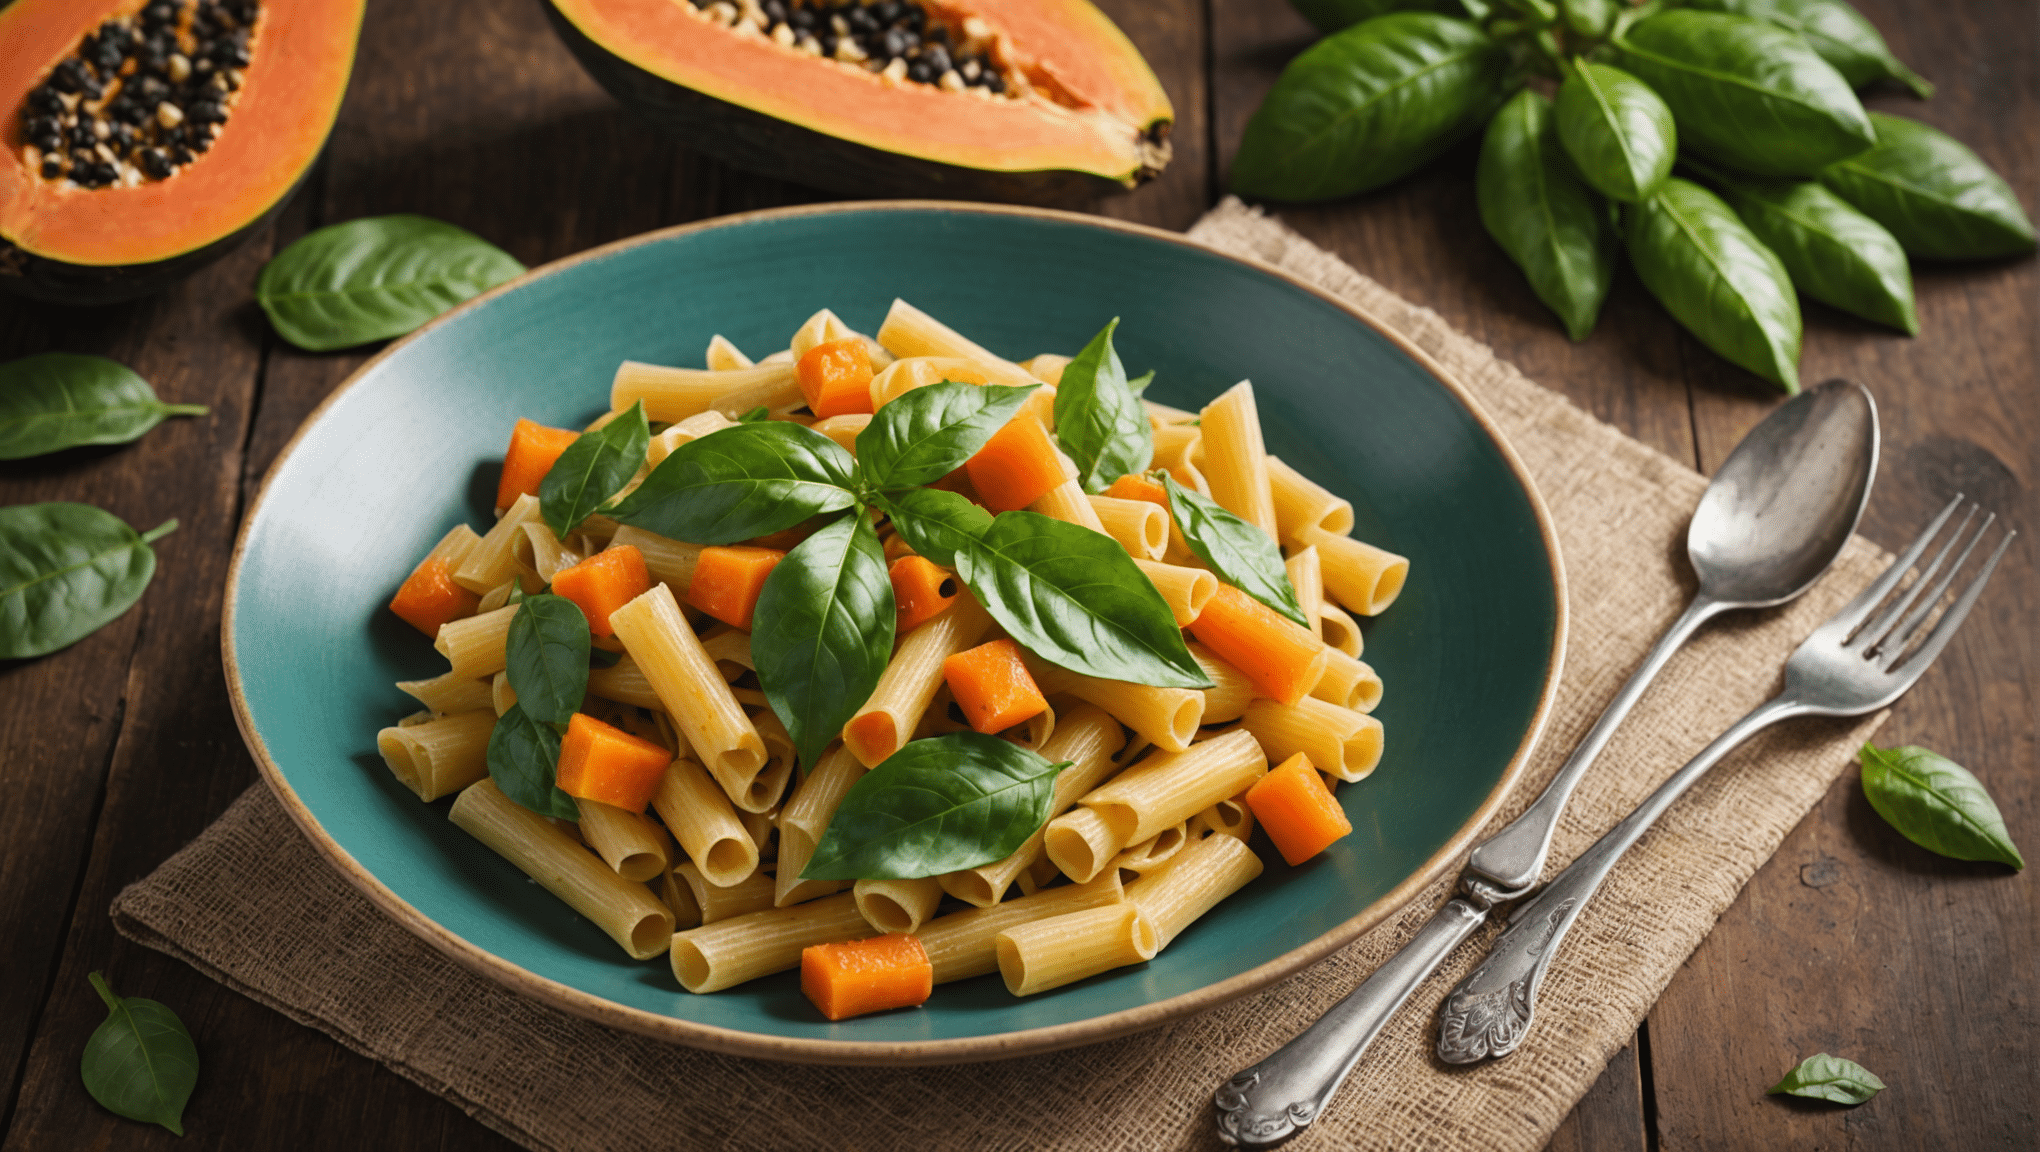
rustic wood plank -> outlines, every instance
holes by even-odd
[[[146,530],[175,516],[183,527],[157,544],[158,572],[137,608],[72,647],[37,660],[0,662],[0,788],[9,800],[0,806],[0,970],[8,974],[0,987],[0,1114],[8,1111],[43,999],[48,992],[83,872],[116,738],[137,707],[127,676],[138,654],[177,635],[197,667],[216,665],[216,615],[198,607],[224,574],[225,545],[238,513],[233,481],[258,366],[255,349],[243,338],[244,319],[220,302],[240,299],[267,249],[258,242],[156,299],[95,310],[63,309],[10,302],[0,313],[0,360],[48,350],[104,353],[138,370],[168,401],[210,404],[207,416],[168,421],[131,446],[73,449],[56,455],[0,464],[0,505],[62,500],[95,504]]]
[[[1841,1147],[1859,1150],[2030,1146],[2040,1094],[2040,1069],[2031,1056],[2040,1013],[2030,992],[2040,974],[2040,905],[2031,882],[2000,867],[1943,860],[1905,841],[1871,810],[1851,769],[1756,877],[1674,981],[1651,1015],[1660,1126],[1664,1148]],[[1928,744],[1972,768],[1992,790],[2016,840],[2029,850],[2040,841],[2040,725],[2031,686],[2040,671],[2040,579],[2031,529],[2040,523],[2040,407],[2032,399],[2040,345],[2040,266],[2031,259],[1916,268],[1922,335],[1910,341],[1812,304],[1807,309],[1806,380],[1842,375],[1867,383],[1880,402],[1885,458],[1864,531],[1884,544],[1901,547],[1956,490],[1969,492],[2023,531],[1966,628],[1918,688],[1896,706],[1880,744]],[[1938,9],[1933,20],[1894,0],[1862,4],[1901,56],[1941,85],[1931,103],[1880,90],[1869,105],[1931,122],[1970,144],[2036,208],[2040,155],[2031,127],[2040,104],[2029,79],[2040,64],[2040,40],[2027,5],[1997,2]],[[1856,1110],[1766,1097],[1761,1092],[1806,1054],[1824,1050],[1861,1061],[1891,1087]],[[1745,391],[1695,391],[1698,445],[1710,468],[1774,401]]]
[[[1601,1076],[1554,1133],[1547,1146],[1547,1152],[1607,1152],[1618,1149],[1643,1149],[1647,1147],[1646,1119],[1640,1070],[1639,1045],[1633,1042],[1618,1050],[1609,1060]]]

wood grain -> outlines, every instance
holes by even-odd
[[[528,0],[459,0],[428,6],[372,2],[353,86],[325,161],[272,234],[155,300],[91,311],[0,303],[0,359],[55,348],[108,353],[136,367],[170,399],[213,404],[209,417],[168,423],[137,444],[0,465],[0,504],[71,498],[103,505],[144,528],[176,515],[184,528],[161,543],[159,576],[138,609],[62,654],[0,666],[0,972],[4,1148],[505,1149],[510,1143],[400,1076],[168,959],[119,940],[104,915],[111,896],[200,831],[254,776],[228,715],[216,659],[219,595],[232,533],[263,472],[304,417],[368,352],[310,355],[277,343],[248,299],[256,269],[281,244],[325,223],[381,212],[419,211],[467,226],[533,264],[644,230],[718,214],[824,198],[808,188],[734,173],[648,133],[584,77]],[[1647,1043],[1623,1049],[1555,1137],[1552,1149],[2021,1147],[2030,1144],[2040,1086],[2033,985],[2040,969],[2040,911],[2027,878],[1929,856],[1881,824],[1849,775],[1751,883],[1651,1013]],[[1572,345],[1475,219],[1470,143],[1402,184],[1338,204],[1277,208],[1299,230],[1625,431],[1705,471],[1777,402],[1775,392],[1699,347],[1624,273],[1593,337]],[[1886,459],[1866,532],[1900,544],[1950,491],[1969,490],[2023,529],[2040,521],[2039,271],[2030,259],[1917,270],[1923,336],[1912,341],[1809,304],[1804,378],[1846,375],[1869,383],[1883,407]],[[1103,5],[1150,58],[1176,106],[1175,162],[1153,186],[1090,206],[1107,215],[1181,229],[1217,199],[1239,134],[1279,70],[1312,36],[1277,0],[1109,0]],[[1886,740],[1932,744],[1975,769],[1995,792],[2016,840],[2040,847],[2039,580],[2027,531],[1962,639],[1895,713]],[[1889,0],[1862,4],[1904,58],[1942,85],[1931,104],[1880,91],[1871,105],[1928,120],[1971,144],[2035,204],[2040,34],[2028,0],[1975,0],[1926,12]],[[197,1036],[206,1064],[182,1140],[105,1114],[77,1082],[77,1055],[103,1013],[83,978],[103,968],[121,991],[170,1002]],[[1762,1088],[1815,1049],[1860,1059],[1893,1088],[1853,1111],[1763,1098]]]

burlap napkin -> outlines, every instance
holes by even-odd
[[[1214,1146],[1211,1093],[1227,1076],[1286,1041],[1377,966],[1445,896],[1445,880],[1372,934],[1289,981],[1189,1020],[1093,1047],[998,1063],[899,1070],[781,1065],[711,1054],[611,1030],[524,999],[454,964],[380,914],[324,862],[260,785],[189,846],[114,901],[118,929],[400,1071],[516,1141],[537,1149],[788,1148],[1146,1149]],[[1485,946],[1485,934],[1466,945],[1394,1021],[1307,1139],[1319,1147],[1535,1149],[1542,1146],[1750,876],[1823,793],[1879,719],[1852,724],[1803,723],[1770,733],[1723,764],[1627,856],[1569,938],[1543,994],[1535,1032],[1512,1059],[1469,1069],[1447,1068],[1428,1054],[1436,1004]],[[1559,701],[1540,751],[1505,817],[1520,809],[1561,761],[1692,589],[1677,545],[1704,481],[1689,469],[1599,423],[1443,323],[1258,213],[1229,200],[1191,232],[1213,247],[1268,262],[1337,294],[1423,347],[1475,392],[1524,459],[1557,521],[1570,587],[1572,628]],[[1793,607],[1711,626],[1667,671],[1578,792],[1555,842],[1555,861],[1568,861],[1737,716],[1772,692],[1790,648],[1883,565],[1886,558],[1859,538],[1824,582]]]

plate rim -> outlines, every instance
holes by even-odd
[[[235,722],[264,782],[304,835],[338,872],[385,914],[459,965],[521,995],[604,1026],[724,1054],[794,1063],[911,1066],[1014,1058],[1094,1043],[1146,1030],[1217,1007],[1302,971],[1403,910],[1464,853],[1520,781],[1550,719],[1563,670],[1570,625],[1564,559],[1546,502],[1513,447],[1468,388],[1431,355],[1364,309],[1265,261],[1218,250],[1180,233],[1106,217],[1056,209],[927,199],[883,199],[788,206],[724,215],[641,233],[550,261],[465,302],[391,343],[348,375],[304,418],[267,469],[237,529],[224,588],[220,635],[224,670]],[[331,837],[284,777],[250,717],[236,655],[235,622],[241,571],[252,527],[266,506],[272,484],[299,444],[339,398],[405,346],[463,313],[541,277],[625,250],[682,235],[776,219],[875,211],[969,213],[1037,218],[1141,236],[1228,260],[1317,296],[1379,333],[1431,375],[1465,408],[1498,451],[1528,499],[1551,571],[1555,615],[1549,662],[1534,714],[1500,778],[1468,820],[1418,868],[1383,896],[1305,944],[1232,977],[1162,1000],[1067,1023],[967,1037],[912,1041],[823,1040],[770,1035],[692,1021],[627,1006],[534,973],[456,935],[400,898]]]

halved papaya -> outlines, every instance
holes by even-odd
[[[556,29],[587,70],[614,96],[696,149],[743,168],[834,191],[1057,203],[1132,187],[1158,174],[1169,158],[1170,101],[1150,68],[1121,30],[1086,0],[543,0]]]
[[[337,115],[352,67],[365,0],[17,0],[0,11],[0,263],[0,289],[59,303],[104,304],[153,292],[225,254],[278,213],[315,162]]]

